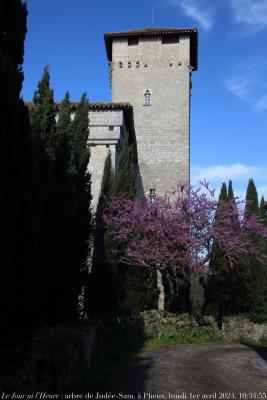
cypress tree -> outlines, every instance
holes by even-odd
[[[33,183],[33,170],[28,114],[20,95],[23,78],[22,66],[24,53],[24,42],[26,30],[27,7],[21,0],[3,0],[0,4],[0,56],[1,60],[0,71],[0,167],[1,171],[0,182],[0,198],[2,214],[0,228],[0,296],[1,310],[0,335],[10,338],[16,331],[19,335],[24,331],[29,330],[32,325],[34,303],[33,296],[38,261],[36,264],[38,252],[38,224],[36,219]]]
[[[211,258],[210,267],[214,270],[215,274],[209,280],[206,286],[205,291],[205,305],[206,311],[215,315],[221,320],[222,316],[228,313],[230,296],[229,279],[229,267],[226,259],[217,242],[215,241],[212,246],[210,260]],[[220,218],[220,211],[228,200],[227,186],[223,182],[221,189],[219,197],[217,209],[215,217],[215,224],[223,223]],[[232,188],[230,184],[230,196],[233,196]]]
[[[31,130],[34,152],[34,156],[35,168],[39,176],[39,180],[36,184],[36,191],[38,194],[37,203],[40,209],[40,226],[42,230],[42,240],[40,248],[42,255],[42,262],[40,274],[39,291],[38,295],[40,314],[43,324],[57,321],[59,313],[60,304],[58,300],[60,275],[58,263],[59,261],[59,242],[58,201],[60,188],[58,186],[58,180],[56,174],[56,110],[53,95],[53,91],[50,87],[50,78],[48,67],[45,67],[41,80],[39,81],[33,97],[33,105],[30,110]]]
[[[114,243],[110,238],[102,221],[101,215],[105,200],[110,195],[119,196],[123,196],[127,198],[134,198],[136,194],[134,169],[135,157],[135,144],[130,142],[129,134],[127,134],[119,158],[117,168],[114,175],[111,171],[111,154],[108,154],[105,164],[101,189],[101,193],[96,216],[96,224],[95,247],[93,266],[91,278],[91,314],[101,314],[105,313],[114,314],[118,313],[122,303],[129,300],[127,295],[132,291],[131,287],[133,282],[136,282],[138,273],[136,269],[125,265],[120,265],[118,261],[114,260],[114,254],[110,252],[114,247]],[[100,291],[105,294],[101,299],[97,299],[96,293]],[[140,288],[140,279],[138,285]],[[133,275],[130,278],[129,274]]]
[[[72,147],[72,157],[73,167],[78,175],[80,170],[82,175],[84,175],[83,172],[85,172],[88,164],[89,158],[89,150],[87,146],[87,141],[89,132],[88,128],[89,124],[88,114],[89,106],[86,93],[83,93],[79,104],[75,113],[74,119],[71,125]]]
[[[134,198],[136,195],[135,176],[134,172],[135,152],[134,143],[130,144],[129,139],[129,135],[128,133],[125,139],[121,153],[119,157],[118,165],[115,174],[112,187],[112,194],[116,196],[124,196],[127,198]]]
[[[111,191],[113,180],[113,170],[112,166],[111,153],[109,149],[107,156],[105,160],[103,175],[101,186],[101,194],[100,198],[103,197],[109,197],[111,193]]]
[[[37,89],[34,94],[33,99],[33,107],[30,114],[31,120],[32,134],[36,142],[37,147],[39,146],[43,146],[49,160],[55,160],[55,144],[56,116],[56,112],[55,105],[53,97],[53,91],[50,87],[50,77],[47,65],[44,70],[43,75],[41,79],[38,83]]]
[[[60,135],[64,135],[64,133],[69,134],[70,127],[71,121],[71,114],[70,116],[71,110],[71,106],[69,92],[67,91],[60,105],[59,109],[57,127],[57,131],[60,132]]]
[[[256,187],[253,179],[249,179],[248,185],[247,188],[246,196],[245,213],[245,217],[254,214],[259,214],[259,208],[258,195]]]
[[[267,213],[265,207],[266,203],[264,197],[264,196],[261,197],[260,208],[260,215],[265,224],[267,224]]]
[[[71,167],[71,129],[70,131],[71,123],[71,105],[69,97],[69,92],[66,92],[65,96],[59,107],[57,127],[56,131],[55,144],[55,155],[57,167],[66,173]]]
[[[66,92],[65,96],[60,105],[59,105],[57,125],[56,124],[55,145],[55,156],[56,160],[55,164],[59,173],[61,169],[62,174],[67,176],[69,180],[69,175],[71,174],[72,168],[71,164],[72,160],[72,148],[71,125],[71,105],[69,97],[69,92]]]
[[[71,106],[69,98],[69,93],[67,92],[59,107],[58,120],[55,132],[55,159],[53,163],[53,175],[55,182],[55,188],[53,201],[55,213],[53,219],[56,235],[54,243],[55,251],[53,256],[56,268],[56,272],[54,275],[54,283],[56,283],[55,293],[57,297],[53,299],[57,305],[58,319],[68,321],[77,318],[77,291],[73,283],[79,280],[80,269],[76,264],[76,260],[74,257],[74,231],[76,215],[76,210],[74,202],[74,182],[72,174],[71,162],[72,152],[71,129]]]
[[[227,196],[227,200],[229,204],[230,202],[229,206],[231,207],[233,216],[232,219],[232,227],[235,229],[240,229],[240,224],[237,207],[233,190],[232,183],[231,179],[230,178],[228,185]]]
[[[118,302],[118,311],[121,315],[122,318],[127,318],[128,313],[137,313],[146,308],[155,306],[157,299],[156,278],[154,272],[144,269],[117,263],[116,267],[117,271],[118,293],[119,291]],[[117,168],[115,172],[111,193],[116,196],[122,196],[126,198],[136,198],[136,179],[135,174],[136,152],[136,144],[133,137],[128,133],[125,139],[122,150],[119,157]],[[105,243],[106,253],[107,255],[110,247],[112,249],[112,244],[106,239]],[[142,283],[147,282],[145,287]]]
[[[221,189],[221,191],[219,197],[219,203],[225,201],[227,201],[228,197],[227,191],[227,187],[225,183],[223,183]]]
[[[234,195],[232,184],[232,180],[230,178],[228,185],[228,189],[227,194],[228,200],[233,200],[235,198]]]
[[[246,301],[244,301],[243,310],[253,315],[253,317],[258,314],[267,313],[267,266],[262,264],[250,255],[244,255],[241,264],[240,269],[242,269],[243,277],[245,274],[245,283]],[[253,179],[250,179],[247,187],[244,217],[245,218],[254,214],[261,216],[262,213],[259,207],[257,190]]]
[[[71,142],[71,173],[73,181],[73,187],[74,221],[73,236],[74,240],[73,247],[73,252],[74,260],[73,268],[79,272],[79,279],[75,279],[72,284],[73,290],[73,298],[77,297],[83,286],[88,285],[88,265],[89,241],[92,230],[91,226],[92,218],[90,206],[91,196],[91,179],[88,170],[88,164],[90,155],[87,143],[89,131],[88,127],[89,125],[88,114],[89,106],[86,93],[83,93],[80,103],[77,107],[74,119],[71,124],[70,128]]]
[[[106,233],[106,227],[102,219],[102,213],[111,194],[111,189],[113,181],[113,172],[111,154],[110,150],[109,150],[105,160],[102,180],[101,185],[101,191],[97,208],[95,222],[94,248],[92,268],[92,272],[90,278],[90,287],[89,296],[87,296],[88,308],[92,315],[101,315],[116,314],[117,309],[118,285],[117,267],[116,263],[111,263],[109,259],[109,254],[114,245]],[[101,291],[102,295],[98,296]]]

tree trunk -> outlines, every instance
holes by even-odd
[[[157,287],[159,291],[158,305],[158,309],[160,310],[164,310],[165,302],[165,292],[162,278],[162,274],[158,269],[157,271]]]

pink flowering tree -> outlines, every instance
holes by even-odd
[[[267,229],[259,217],[255,215],[244,217],[244,202],[237,198],[232,201],[224,202],[216,200],[214,192],[205,181],[197,188],[190,187],[179,183],[176,191],[168,195],[156,197],[155,202],[151,203],[148,198],[142,202],[136,199],[129,199],[114,197],[109,200],[103,215],[104,220],[114,244],[113,255],[123,263],[155,268],[159,271],[168,267],[172,267],[185,279],[190,279],[193,272],[199,272],[205,279],[214,272],[209,269],[209,264],[212,244],[216,242],[228,261],[229,266],[233,267],[238,261],[241,254],[250,253],[262,262],[264,258],[264,242],[267,236]]]

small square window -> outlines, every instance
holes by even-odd
[[[175,36],[168,35],[164,35],[163,37],[162,35],[162,44],[178,44],[179,42],[179,37]]]
[[[114,131],[114,126],[109,126],[109,131]]]
[[[128,40],[128,46],[135,46],[139,44],[139,38],[137,37],[129,37]]]

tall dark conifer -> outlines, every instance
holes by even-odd
[[[33,106],[30,114],[31,120],[32,134],[37,143],[37,147],[39,145],[44,148],[46,153],[49,160],[55,160],[55,148],[56,114],[56,110],[53,95],[53,91],[50,87],[50,77],[47,65],[44,70],[43,75],[41,79],[38,83],[38,87],[34,94],[33,101]]]
[[[71,162],[72,154],[71,125],[71,104],[69,98],[69,93],[67,92],[59,107],[58,120],[55,132],[55,159],[53,163],[53,175],[55,182],[54,200],[55,211],[53,221],[55,228],[56,235],[54,243],[55,250],[54,257],[56,268],[56,272],[54,276],[54,281],[57,287],[56,294],[57,298],[54,299],[57,305],[59,318],[65,321],[69,321],[77,318],[77,298],[78,296],[76,287],[73,283],[79,280],[80,271],[74,256],[74,243],[75,241],[74,232],[76,216],[76,208],[74,202],[74,180],[72,174]]]
[[[246,300],[243,305],[245,311],[254,314],[267,314],[267,270],[266,265],[262,264],[251,255],[244,255],[241,262],[240,269],[244,277],[243,281],[245,285]],[[246,200],[244,218],[255,214],[260,217],[262,213],[259,208],[258,195],[256,187],[253,179],[250,179],[248,183],[246,195]],[[257,237],[255,237],[255,241],[257,241]]]
[[[266,206],[266,202],[264,198],[264,196],[261,197],[260,208],[260,215],[263,221],[265,221],[265,224],[267,224],[267,217]]]
[[[56,145],[56,110],[53,95],[53,91],[50,87],[50,78],[48,67],[45,67],[42,77],[33,96],[33,105],[30,110],[31,129],[34,152],[35,171],[38,171],[39,180],[36,184],[37,202],[39,205],[41,216],[39,223],[42,230],[42,239],[40,249],[42,256],[42,269],[40,273],[39,292],[37,302],[39,299],[39,306],[40,324],[43,324],[57,321],[59,313],[59,303],[58,299],[60,274],[58,262],[59,260],[58,252],[59,248],[58,225],[58,200],[59,194],[58,181],[55,173]]]
[[[117,267],[115,263],[111,263],[109,259],[109,253],[114,245],[106,233],[106,227],[103,221],[102,216],[103,209],[107,206],[107,202],[111,194],[111,189],[113,181],[113,172],[111,154],[110,149],[105,160],[100,194],[96,212],[95,224],[94,247],[92,268],[92,272],[90,278],[90,284],[89,295],[87,296],[89,312],[93,315],[116,314],[117,310],[117,299],[118,295],[117,290],[118,286],[117,281]],[[101,291],[102,295],[98,296]]]
[[[35,216],[35,203],[33,197],[33,171],[31,145],[29,131],[29,125],[27,111],[20,97],[20,93],[23,80],[22,66],[24,53],[24,42],[26,31],[26,20],[27,12],[26,5],[20,0],[3,0],[0,4],[0,109],[0,168],[1,172],[0,181],[1,222],[0,227],[0,296],[1,310],[0,335],[12,336],[16,332],[20,333],[32,326],[34,304],[33,300],[34,296],[31,289],[34,284],[35,275],[34,264],[37,256],[38,226]]]
[[[63,170],[61,171],[67,174],[71,167],[71,144],[72,146],[71,139],[71,105],[69,97],[69,92],[66,92],[65,96],[59,107],[57,127],[56,131],[55,144],[55,153],[56,163],[58,171]]]
[[[232,184],[232,180],[230,179],[229,181],[227,193],[227,199],[229,207],[231,207],[232,215],[232,227],[237,230],[240,229],[240,224],[237,206],[233,190]]]
[[[112,165],[111,154],[110,150],[109,150],[105,161],[103,175],[101,186],[101,196],[105,197],[109,197],[111,193],[111,191],[113,180],[113,170]]]
[[[246,196],[245,213],[245,217],[256,213],[257,215],[259,212],[259,208],[258,195],[256,187],[253,179],[249,179],[248,185],[247,188]]]
[[[207,307],[207,311],[213,313],[220,319],[229,312],[230,289],[229,286],[229,267],[226,259],[224,256],[224,254],[220,248],[218,243],[215,241],[212,246],[210,260],[211,258],[210,266],[214,271],[215,273],[209,280],[205,289],[205,307]],[[223,223],[220,217],[220,211],[225,205],[228,200],[227,186],[223,182],[221,189],[219,197],[218,205],[215,218],[215,224],[219,224]],[[230,185],[230,196],[233,196],[232,190]]]
[[[74,224],[73,233],[74,240],[73,247],[75,265],[72,266],[80,271],[79,279],[73,280],[73,287],[77,295],[83,286],[87,284],[88,274],[88,266],[87,261],[89,249],[89,240],[92,230],[91,226],[92,222],[92,218],[90,206],[91,198],[91,178],[88,169],[88,165],[90,154],[87,144],[89,129],[89,122],[88,118],[89,104],[85,93],[83,93],[81,100],[77,107],[74,119],[71,124],[70,128],[71,136],[71,172],[73,183]]]
[[[119,157],[118,165],[115,174],[111,190],[113,195],[120,196],[124,196],[127,198],[134,198],[136,195],[135,176],[134,171],[135,155],[135,151],[134,144],[129,142],[129,133],[124,142],[122,151]]]

